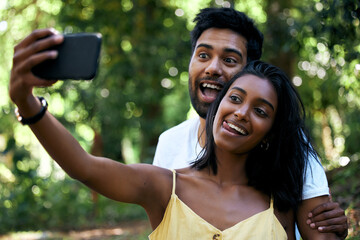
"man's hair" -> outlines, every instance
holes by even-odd
[[[254,24],[254,21],[242,12],[237,11],[231,8],[204,8],[197,14],[194,20],[196,24],[194,28],[191,32],[191,38],[192,52],[194,52],[196,45],[197,40],[204,31],[210,28],[229,29],[239,34],[244,37],[247,41],[247,62],[260,59],[262,53],[263,35],[257,28]]]
[[[311,155],[316,158],[316,153],[310,143],[310,137],[304,125],[305,117],[304,106],[295,88],[284,72],[272,65],[259,61],[254,61],[247,64],[241,72],[237,74],[227,83],[209,109],[206,121],[206,143],[202,153],[198,159],[191,166],[198,170],[208,168],[215,174],[217,174],[218,159],[215,153],[215,145],[213,133],[214,116],[216,115],[219,105],[232,83],[242,76],[249,75],[253,75],[269,81],[276,91],[278,102],[277,110],[273,126],[265,138],[270,143],[266,150],[262,148],[260,143],[251,150],[246,161],[245,169],[248,180],[248,184],[265,193],[274,197],[274,205],[281,211],[286,211],[290,209],[296,209],[302,198],[303,179],[308,157]]]

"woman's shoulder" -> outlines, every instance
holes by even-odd
[[[128,165],[129,167],[134,169],[137,174],[139,174],[142,179],[143,185],[143,187],[147,188],[152,189],[154,193],[160,194],[166,196],[171,194],[173,172],[171,170],[149,164],[139,163],[141,164],[132,164]]]

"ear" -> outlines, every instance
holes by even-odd
[[[269,133],[265,136],[263,140],[265,140],[270,143],[272,143],[275,137],[275,135],[273,131],[273,129],[271,129]]]
[[[274,135],[272,131],[270,131],[263,139],[260,144],[260,148],[266,151],[268,150],[270,146],[273,141],[274,137]]]
[[[270,145],[268,138],[265,137],[261,142],[260,144],[260,148],[265,151],[267,151],[269,149]]]

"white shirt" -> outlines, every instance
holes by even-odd
[[[198,137],[197,135],[200,124],[200,118],[196,117],[185,121],[174,127],[162,133],[159,138],[154,158],[153,164],[157,166],[169,169],[177,169],[187,167],[195,160],[202,149],[198,142]],[[305,179],[303,189],[303,200],[325,195],[329,195],[329,191],[327,179],[323,167],[315,158],[310,156],[305,175]]]

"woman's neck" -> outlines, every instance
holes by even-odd
[[[248,185],[248,179],[246,174],[245,167],[247,155],[242,155],[230,153],[226,151],[216,148],[215,153],[217,157],[217,173],[214,177],[217,179],[218,183],[225,184],[231,184]]]

